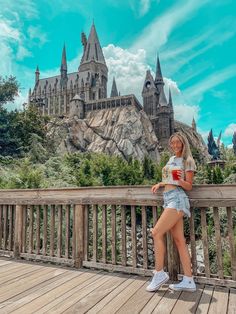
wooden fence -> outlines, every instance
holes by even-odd
[[[78,267],[90,267],[114,271],[121,271],[136,274],[149,275],[154,267],[152,239],[149,230],[155,224],[162,211],[162,191],[152,195],[150,186],[116,186],[114,187],[97,187],[54,189],[16,190],[0,190],[0,255],[34,260],[53,262]],[[188,192],[191,205],[191,218],[185,220],[185,228],[188,246],[191,253],[193,271],[196,281],[227,286],[236,287],[236,185],[195,185],[192,191]],[[177,252],[171,236],[167,233],[166,244],[168,253],[165,262],[165,266],[173,280],[182,272]],[[202,251],[202,261],[200,251]]]

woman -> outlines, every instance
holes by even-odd
[[[170,231],[177,246],[184,273],[183,279],[180,283],[168,285],[170,289],[180,291],[189,291],[193,292],[196,290],[196,286],[192,276],[191,263],[190,257],[184,236],[183,225],[183,219],[184,215],[190,217],[190,206],[188,197],[184,191],[185,190],[191,190],[194,174],[196,167],[190,149],[188,141],[182,133],[178,132],[172,135],[169,140],[170,147],[174,153],[162,171],[162,182],[154,185],[151,190],[154,194],[160,187],[164,187],[164,191],[163,195],[164,201],[164,211],[151,232],[154,240],[155,262],[155,268],[154,275],[151,282],[146,289],[148,291],[156,291],[165,283],[169,280],[168,274],[163,271],[165,250],[164,236],[166,232]]]

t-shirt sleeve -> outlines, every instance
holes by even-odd
[[[188,159],[186,162],[186,166],[185,171],[192,171],[196,172],[196,165],[193,159]]]

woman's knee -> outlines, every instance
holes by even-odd
[[[180,246],[185,246],[186,244],[186,240],[184,236],[173,236],[172,234],[175,243],[177,247]]]
[[[157,239],[155,240],[162,239],[164,235],[164,234],[161,229],[160,229],[157,227],[156,227],[152,229],[151,232],[154,239],[154,240]]]

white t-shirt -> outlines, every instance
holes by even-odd
[[[185,178],[185,172],[188,171],[196,171],[196,167],[194,162],[193,160],[188,162],[186,168],[184,166],[183,158],[181,157],[171,156],[165,167],[163,167],[162,172],[162,182],[168,184],[179,185],[178,180],[173,180],[172,174],[172,170],[178,169],[182,170],[181,178],[184,180]]]

